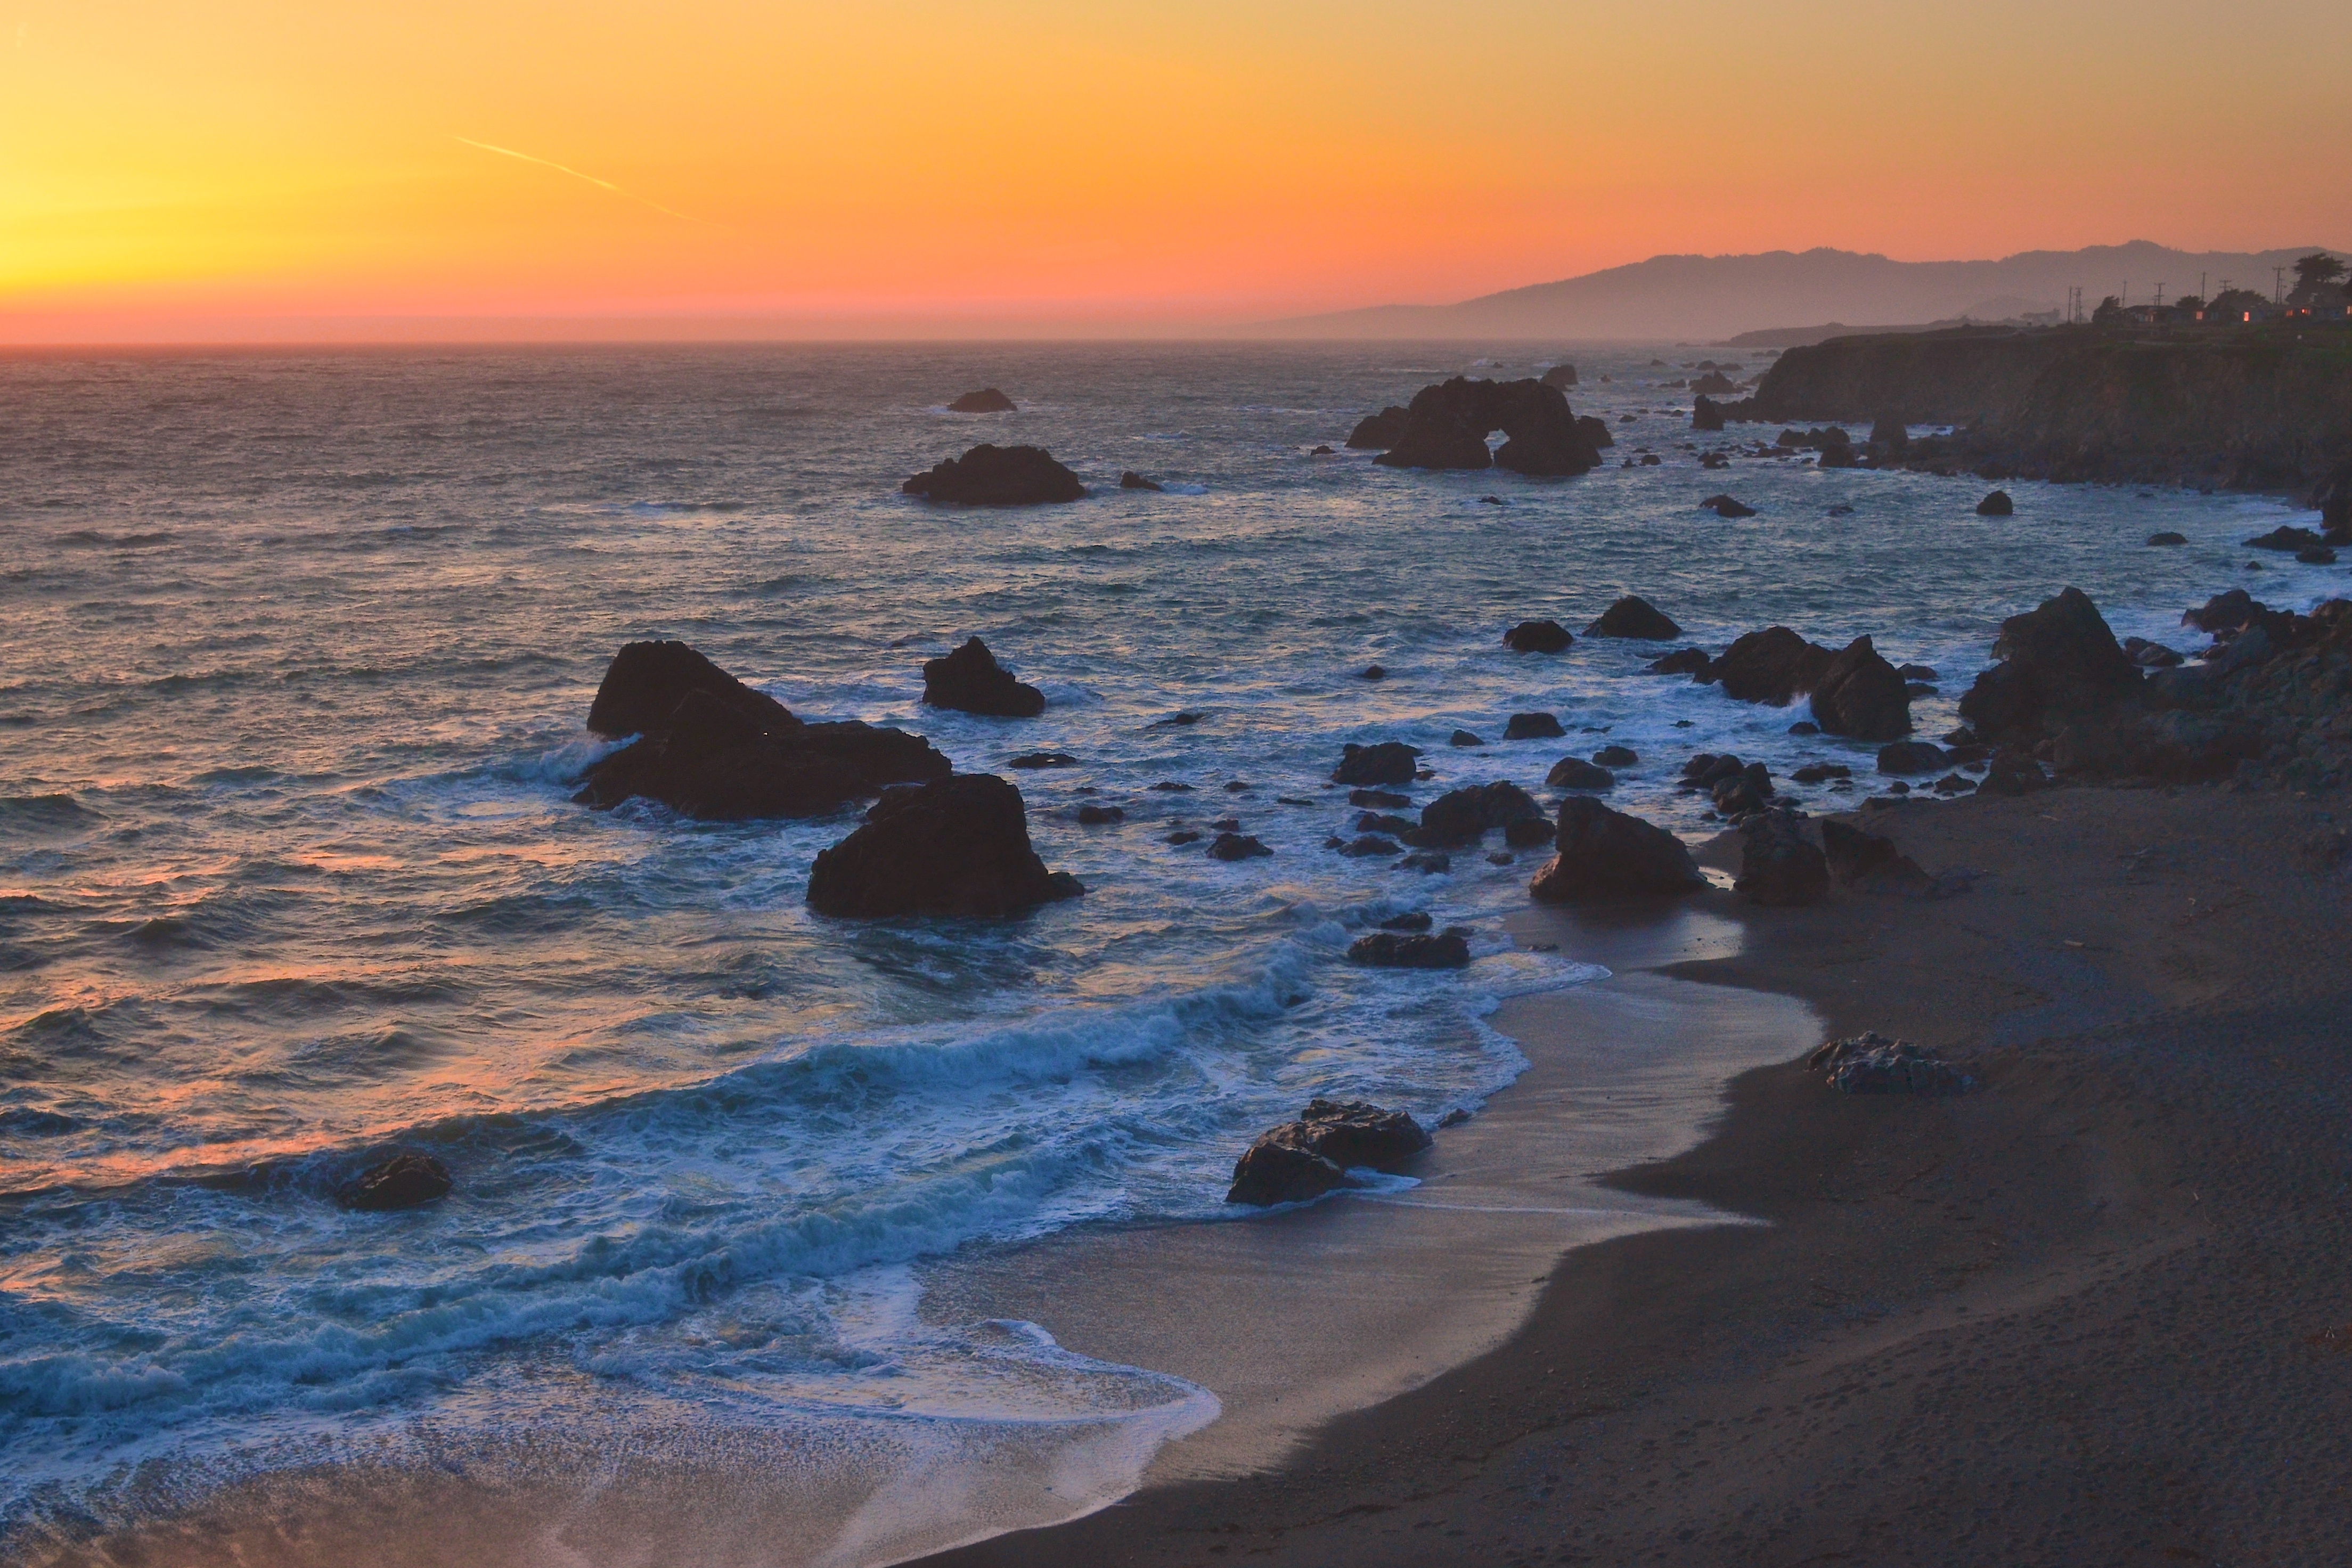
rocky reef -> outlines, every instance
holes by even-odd
[[[1495,466],[1532,477],[1573,477],[1598,467],[1600,447],[1608,444],[1604,427],[1595,436],[1595,421],[1577,419],[1559,388],[1533,378],[1507,382],[1457,377],[1419,391],[1405,410],[1389,409],[1360,423],[1348,439],[1350,447],[1386,447],[1375,461],[1388,467],[1477,471]],[[1507,438],[1499,448],[1489,451],[1486,437],[1499,428]]]

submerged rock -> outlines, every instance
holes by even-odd
[[[951,776],[907,792],[880,806],[859,829],[817,856],[811,871],[806,901],[820,913],[838,917],[875,918],[917,914],[993,918],[1012,915],[1036,905],[1076,896],[1083,889],[1073,876],[1048,872],[1029,841],[1024,800],[1014,785],[992,774]]]
[[[928,705],[987,716],[1028,718],[1043,712],[1046,701],[1039,689],[1020,682],[999,664],[986,645],[975,636],[948,656],[924,663],[925,691],[922,700]]]
[[[1027,446],[1003,447],[984,443],[969,450],[960,458],[950,458],[904,482],[901,492],[940,503],[988,506],[1010,506],[1066,502],[1082,499],[1087,492],[1075,475],[1043,448]]]
[[[1708,510],[1727,520],[1742,519],[1758,515],[1757,510],[1727,494],[1718,494],[1706,499],[1698,503],[1700,510]]]
[[[1687,848],[1671,832],[1627,814],[1613,811],[1590,795],[1572,795],[1560,805],[1555,838],[1557,854],[1531,880],[1530,894],[1538,900],[1550,902],[1597,901],[1631,898],[1673,896],[1696,890],[1705,883]]]
[[[998,388],[991,387],[962,395],[947,405],[949,411],[968,414],[982,414],[1016,411],[1016,404]]]
[[[1648,672],[1657,674],[1688,674],[1696,677],[1704,676],[1712,665],[1712,659],[1702,648],[1689,647],[1662,657],[1646,667]]]
[[[1309,1102],[1300,1118],[1263,1133],[1238,1161],[1226,1202],[1261,1206],[1311,1198],[1342,1186],[1348,1169],[1369,1168],[1399,1174],[1414,1156],[1432,1146],[1432,1137],[1407,1113],[1389,1110],[1363,1102],[1334,1102],[1318,1098]]]
[[[1225,830],[1213,841],[1208,852],[1211,858],[1224,862],[1235,862],[1248,858],[1271,857],[1275,852],[1256,837]]]
[[[431,1155],[405,1151],[363,1171],[338,1189],[334,1197],[340,1206],[354,1211],[381,1212],[416,1207],[440,1200],[451,1191],[454,1184],[446,1165]]]
[[[1670,640],[1681,635],[1679,626],[1645,600],[1633,595],[1621,597],[1587,626],[1585,636],[1644,640]]]
[[[1348,955],[1351,963],[1373,967],[1441,969],[1466,967],[1472,960],[1466,942],[1468,928],[1450,927],[1439,934],[1403,934],[1382,931],[1361,937],[1351,944]]]
[[[1164,486],[1145,478],[1132,470],[1122,471],[1119,480],[1119,488],[1123,489],[1163,492]]]

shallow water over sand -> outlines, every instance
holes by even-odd
[[[1322,850],[1357,815],[1325,781],[1344,741],[1421,743],[1440,789],[1506,776],[1533,788],[1561,754],[1633,746],[1616,802],[1696,832],[1697,805],[1669,787],[1691,751],[1866,761],[1867,748],[1785,735],[1793,714],[1640,672],[1658,647],[1585,641],[1558,658],[1508,654],[1499,632],[1527,616],[1580,626],[1620,592],[1643,593],[1706,645],[1774,621],[1942,671],[1919,728],[1941,733],[2000,617],[2074,582],[2125,631],[2171,637],[2179,608],[2242,576],[2238,542],[2285,515],[2259,500],[2014,485],[2016,519],[1974,519],[1979,483],[1750,460],[1706,472],[1649,352],[1581,351],[1575,404],[1664,462],[1562,481],[1400,473],[1307,450],[1474,356],[1390,347],[744,349],[20,356],[0,369],[0,1436],[10,1529],[149,1515],[208,1485],[297,1463],[515,1454],[626,1429],[783,1445],[823,1476],[898,1476],[976,1440],[1047,1456],[1135,1454],[1207,1415],[1199,1389],[1153,1370],[1070,1356],[1020,1325],[921,1321],[910,1264],[1080,1226],[1213,1219],[1240,1144],[1316,1092],[1367,1097],[1434,1117],[1480,1104],[1524,1065],[1485,1019],[1503,996],[1593,978],[1579,954],[1517,952],[1501,932],[1533,867],[1460,854],[1436,877]],[[610,651],[652,635],[683,637],[802,713],[916,727],[970,771],[1055,747],[1085,765],[1018,778],[1046,862],[1081,876],[1088,897],[1000,927],[831,924],[801,905],[807,864],[849,821],[717,826],[570,805],[568,783],[597,751],[580,721]],[[999,514],[933,510],[895,493],[901,477],[981,439],[1045,444],[1095,488],[1076,505]],[[921,710],[919,663],[975,632],[1051,698],[1044,719],[1012,723]],[[451,1201],[415,1215],[351,1215],[323,1201],[338,1176],[393,1142],[431,1147],[457,1175]],[[1416,907],[1475,928],[1477,962],[1460,976],[1372,974],[1341,958],[1361,926]],[[1162,837],[1231,814],[1277,854],[1229,867]],[[1569,739],[1449,749],[1528,709],[1557,712]],[[2273,561],[2258,593],[2301,605],[2344,574]],[[941,404],[989,383],[1024,401],[1015,416],[953,416]],[[1124,826],[1081,829],[1067,814],[1083,799],[1124,805]],[[1694,505],[1726,489],[1760,510],[1735,525]],[[1527,374],[1553,356],[1517,353],[1475,374]],[[1113,489],[1124,468],[1168,483],[1161,495]]]

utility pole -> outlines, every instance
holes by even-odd
[[[2153,302],[2155,307],[2159,310],[2162,308],[2163,302],[2162,297],[2165,287],[2165,283],[2159,282],[2155,286],[2154,299]]]
[[[2284,296],[2284,274],[2288,268],[2283,265],[2274,267],[2274,303],[2283,304]]]
[[[2207,290],[2207,274],[2200,270],[2199,291],[2199,298],[2202,300],[2208,300],[2210,297]]]

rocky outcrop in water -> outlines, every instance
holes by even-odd
[[[1564,651],[1573,644],[1574,637],[1556,621],[1545,619],[1523,621],[1511,627],[1504,636],[1503,641],[1512,651],[1523,653],[1553,654]]]
[[[1636,595],[1622,595],[1587,626],[1585,636],[1641,640],[1670,640],[1682,635],[1678,626],[1644,599]]]
[[[1545,371],[1540,379],[1544,385],[1565,390],[1579,386],[1579,376],[1577,369],[1573,363],[1561,363],[1553,366]]]
[[[1409,411],[1398,405],[1390,405],[1377,414],[1365,417],[1355,426],[1345,443],[1349,449],[1380,450],[1393,447],[1402,438],[1410,422]]]
[[[1360,938],[1350,945],[1348,956],[1351,963],[1372,967],[1419,969],[1454,969],[1466,967],[1472,960],[1467,942],[1468,928],[1450,927],[1437,934],[1409,934],[1381,931]]]
[[[1520,787],[1506,781],[1452,791],[1423,806],[1419,825],[1411,834],[1410,842],[1420,847],[1459,847],[1476,842],[1485,833],[1499,828],[1507,832],[1521,823],[1544,823],[1546,815],[1540,804]],[[1537,841],[1551,837],[1547,831]]]
[[[902,483],[902,492],[936,502],[977,506],[1012,506],[1068,502],[1084,498],[1087,491],[1075,475],[1043,448],[1027,446],[1002,447],[984,443],[970,449],[960,458],[949,458]]]
[[[1741,636],[1696,679],[1721,686],[1726,693],[1738,700],[1784,707],[1814,688],[1838,657],[1832,650],[1810,643],[1789,627],[1777,626]]]
[[[916,915],[998,918],[1079,894],[1083,889],[1068,873],[1049,873],[1031,844],[1023,798],[1014,785],[992,774],[956,775],[894,795],[877,805],[862,826],[816,857],[810,874],[806,900],[819,913],[834,917],[873,918]]]
[[[1418,392],[1408,407],[1406,424],[1377,462],[1389,467],[1478,470],[1496,465],[1531,477],[1569,477],[1586,473],[1598,465],[1598,447],[1573,416],[1561,391],[1533,379],[1504,383],[1457,377]],[[1486,437],[1499,428],[1507,437],[1500,448],[1490,453]]]
[[[604,809],[641,796],[702,821],[822,816],[895,784],[945,778],[952,771],[949,761],[919,736],[857,722],[807,724],[772,700],[746,687],[684,643],[628,644],[614,658],[591,710],[590,727],[604,733],[638,733],[638,741],[601,759],[584,773],[575,802]]]
[[[1037,688],[1022,683],[999,664],[982,638],[974,637],[945,657],[924,662],[925,705],[989,716],[1027,718],[1042,713],[1046,704],[1044,695]]]
[[[2142,677],[2087,595],[2070,586],[2034,610],[2005,619],[1992,650],[2000,662],[1979,676],[1959,704],[1961,717],[1981,742],[2032,744],[2043,737],[2053,724],[2109,707],[2138,689]]]
[[[1420,749],[1402,742],[1386,742],[1366,746],[1349,742],[1343,746],[1343,759],[1331,774],[1332,783],[1351,785],[1373,785],[1412,783],[1418,770]],[[1393,804],[1405,804],[1400,796]]]
[[[1866,636],[1857,639],[1834,657],[1813,681],[1810,701],[1813,720],[1825,733],[1866,741],[1889,741],[1910,733],[1909,687],[1903,674],[1874,650],[1872,638]]]
[[[1530,881],[1530,896],[1546,902],[1580,902],[1674,896],[1696,890],[1705,884],[1687,848],[1671,832],[1627,814],[1613,811],[1590,795],[1573,795],[1559,807],[1555,840],[1557,854]]]
[[[986,414],[1016,411],[1016,404],[998,388],[990,387],[961,395],[947,405],[949,411],[966,414]]]
[[[1360,1102],[1336,1102],[1319,1099],[1310,1101],[1298,1120],[1282,1124],[1259,1136],[1237,1163],[1226,1202],[1258,1206],[1307,1200],[1343,1186],[1348,1169],[1368,1168],[1391,1173],[1402,1173],[1414,1156],[1430,1147],[1433,1140],[1409,1114]]]

